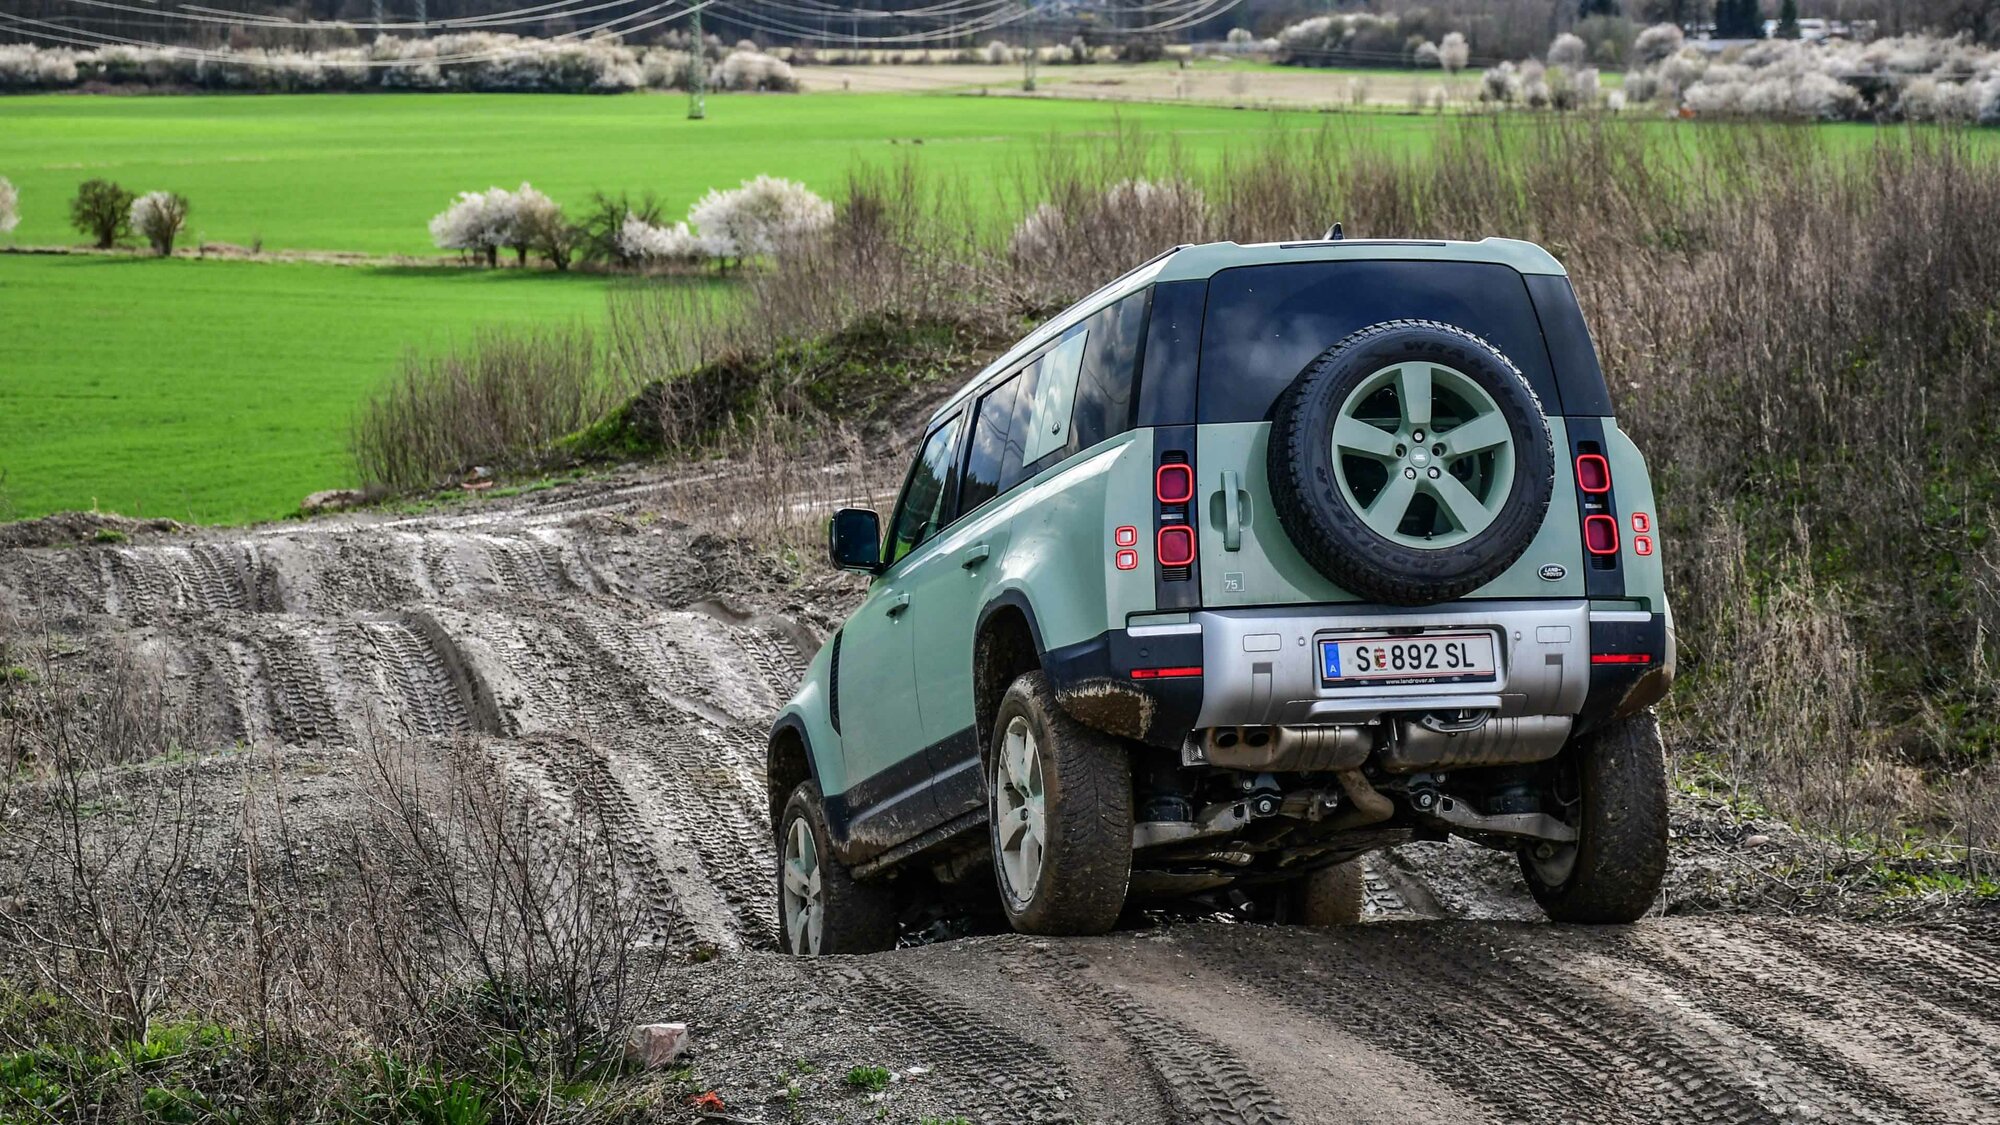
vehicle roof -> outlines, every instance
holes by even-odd
[[[1566,276],[1566,271],[1548,251],[1529,241],[1489,237],[1478,241],[1370,239],[1311,240],[1252,244],[1221,242],[1175,247],[1116,279],[1045,322],[972,378],[934,412],[931,425],[951,411],[990,377],[1027,357],[1090,315],[1136,291],[1156,282],[1202,280],[1224,270],[1245,266],[1321,261],[1372,260],[1479,262],[1506,265],[1523,274]]]

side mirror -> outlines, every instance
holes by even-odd
[[[831,563],[838,569],[874,573],[881,571],[880,558],[881,539],[880,518],[874,510],[846,507],[836,512],[829,522],[828,549]]]

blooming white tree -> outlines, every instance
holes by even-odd
[[[1448,74],[1455,74],[1465,69],[1469,62],[1469,44],[1463,33],[1455,31],[1446,34],[1439,43],[1439,63]]]
[[[18,192],[14,185],[4,176],[0,176],[0,234],[11,232],[19,223],[18,201]]]
[[[1414,56],[1415,63],[1421,67],[1441,66],[1441,52],[1439,47],[1435,42],[1425,41],[1417,47]]]
[[[996,39],[989,42],[983,50],[984,59],[989,64],[1005,64],[1010,60],[1011,50],[1006,42]]]
[[[1670,23],[1659,23],[1646,28],[1635,37],[1633,48],[1633,60],[1639,65],[1643,66],[1657,63],[1678,53],[1684,44],[1684,34],[1678,25]]]
[[[656,226],[628,212],[617,236],[617,246],[622,255],[634,261],[658,263],[691,264],[707,256],[703,247],[686,222],[678,222],[669,227]]]
[[[560,217],[560,207],[525,181],[516,192],[495,186],[484,192],[464,192],[444,211],[431,219],[429,229],[435,245],[442,249],[453,249],[484,258],[489,266],[497,265],[498,250],[508,247],[516,251],[518,260],[524,265],[528,251],[535,246],[538,232],[546,230],[549,216]]]
[[[504,193],[504,189],[495,188],[488,192],[462,192],[451,205],[430,220],[429,229],[435,245],[442,249],[455,250],[484,257],[490,265],[495,264],[500,243],[493,236],[496,227],[493,194]]]
[[[1586,108],[1595,105],[1599,99],[1601,83],[1599,70],[1594,67],[1586,67],[1576,72],[1572,80],[1572,88],[1576,104]]]
[[[1580,37],[1572,33],[1565,32],[1555,37],[1546,53],[1546,61],[1549,66],[1559,66],[1575,69],[1584,62],[1586,54],[1586,45]]]
[[[834,205],[794,181],[761,175],[733,190],[712,190],[691,208],[688,222],[697,229],[703,249],[722,262],[779,253],[784,241],[827,228],[834,219]]]
[[[130,211],[130,225],[140,236],[145,237],[156,253],[162,256],[171,256],[175,240],[185,228],[189,207],[188,201],[180,195],[164,191],[152,191],[137,197],[132,203]]]
[[[789,64],[773,56],[755,51],[736,50],[710,71],[710,87],[721,90],[790,92],[797,89],[797,81]]]
[[[504,233],[507,238],[506,245],[516,250],[518,264],[525,266],[528,252],[534,248],[538,238],[554,224],[562,223],[561,207],[547,196],[524,181],[519,189],[509,195],[505,205],[509,211]]]

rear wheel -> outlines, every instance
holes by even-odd
[[[1060,708],[1041,671],[1020,676],[1005,694],[996,718],[988,766],[989,819],[995,871],[1002,906],[1012,927],[1021,932],[1056,935],[1102,933],[1112,928],[1124,906],[1132,860],[1132,770],[1125,748],[1114,739],[1080,725]]]
[[[1656,898],[1667,867],[1667,796],[1663,741],[1656,715],[1649,710],[1610,723],[1566,747],[1555,765],[1552,793],[1559,817],[1578,831],[1578,840],[1570,845],[1525,845],[1520,853],[1522,873],[1535,899],[1553,921],[1592,924],[1629,923],[1643,916]]]
[[[1321,868],[1295,878],[1257,888],[1252,895],[1253,918],[1275,924],[1323,927],[1354,925],[1361,921],[1365,904],[1365,888],[1359,858]]]
[[[897,937],[895,899],[888,886],[856,881],[832,853],[821,794],[815,782],[806,781],[794,790],[781,815],[779,838],[778,893],[780,912],[780,944],[784,952],[805,956],[873,952],[893,948]]]
[[[1286,906],[1290,921],[1295,924],[1319,927],[1354,925],[1360,922],[1365,902],[1365,890],[1360,861],[1356,859],[1315,870],[1289,886]]]

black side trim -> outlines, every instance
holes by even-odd
[[[1568,415],[1604,417],[1615,413],[1594,346],[1571,284],[1567,277],[1552,275],[1524,275],[1548,349],[1561,402],[1560,411]]]
[[[849,865],[872,857],[933,826],[938,819],[931,789],[932,778],[927,753],[914,754],[850,785],[842,794],[823,794],[824,807],[838,857]]]
[[[840,662],[844,630],[839,630],[832,636],[828,684],[828,702],[829,722],[832,729],[836,734],[841,733],[840,702]]]
[[[1647,664],[1591,664],[1587,699],[1576,721],[1576,733],[1582,733],[1596,727],[1609,717],[1639,680],[1662,667],[1666,654],[1666,626],[1664,614],[1655,613],[1645,622],[1594,621],[1591,626],[1589,650],[1593,654],[1646,654],[1651,658]]]
[[[1557,469],[1559,475],[1567,472],[1570,489],[1578,504],[1580,537],[1584,519],[1591,514],[1608,514],[1619,528],[1620,553],[1610,556],[1594,556],[1586,548],[1581,552],[1587,595],[1592,598],[1621,598],[1626,594],[1622,564],[1622,547],[1629,530],[1616,498],[1615,478],[1608,492],[1596,497],[1583,492],[1576,479],[1576,458],[1590,452],[1608,457],[1603,419],[1595,417],[1572,417],[1565,420],[1571,446],[1569,466]]]
[[[1152,680],[1133,680],[1131,670],[1146,667],[1199,667],[1203,661],[1202,640],[1199,634],[1135,637],[1120,629],[1044,653],[1043,667],[1059,699],[1074,718],[1099,729],[1161,748],[1178,750],[1199,714],[1203,696],[1203,680],[1200,676]]]
[[[1138,389],[1138,425],[1142,427],[1189,424],[1195,422],[1196,381],[1208,284],[1206,279],[1157,283],[1153,292]]]
[[[896,864],[931,851],[941,845],[949,843],[974,830],[985,827],[987,819],[984,806],[945,822],[866,861],[854,866],[851,873],[857,879],[870,878]]]
[[[932,792],[940,817],[952,818],[985,806],[985,791],[977,726],[969,726],[931,745],[926,751],[932,774]]]

